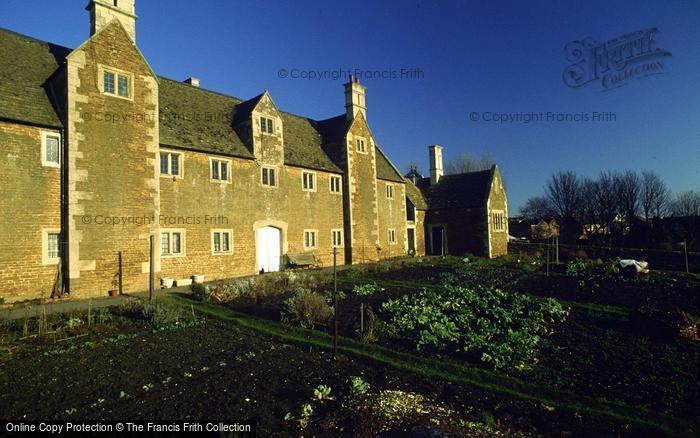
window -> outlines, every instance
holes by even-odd
[[[494,231],[505,231],[505,215],[503,211],[493,211],[492,214],[492,227]]]
[[[117,94],[122,97],[128,97],[128,78],[124,76],[119,75],[118,78],[118,83]]]
[[[115,92],[115,74],[111,72],[104,72],[104,85],[103,89],[105,93],[114,94]]]
[[[59,263],[60,255],[60,229],[44,229],[42,235],[42,265],[54,265]]]
[[[106,94],[129,99],[131,98],[131,75],[125,72],[122,72],[112,68],[107,68],[100,66],[102,81],[102,92]]]
[[[341,193],[341,177],[339,176],[331,175],[329,179],[330,181],[330,192],[333,193]]]
[[[388,243],[391,245],[395,245],[396,243],[396,233],[395,229],[388,229]]]
[[[210,158],[211,166],[211,180],[219,181],[224,182],[229,182],[230,170],[230,161],[226,160],[216,159]]]
[[[304,233],[304,249],[313,249],[317,248],[318,243],[317,238],[317,231],[315,230],[305,230]]]
[[[212,230],[212,254],[216,255],[223,254],[232,254],[232,230]]]
[[[394,186],[391,184],[387,184],[386,187],[386,197],[393,200],[394,196]]]
[[[60,167],[60,136],[57,134],[46,132],[42,132],[42,143],[41,147],[42,165],[46,167]]]
[[[338,248],[343,246],[343,233],[342,229],[333,229],[335,230],[331,230],[332,236],[332,245],[334,248]]]
[[[407,197],[406,200],[406,218],[408,222],[415,222],[416,216],[416,210],[414,205]]]
[[[302,174],[302,189],[305,191],[315,191],[316,189],[315,178],[316,180],[316,174],[312,172],[307,172],[303,171]]]
[[[181,153],[174,152],[170,151],[160,151],[160,172],[162,176],[169,176],[182,177],[182,159],[183,157]]]
[[[272,167],[262,167],[261,181],[264,186],[276,187],[277,185],[276,168]]]
[[[265,133],[272,134],[274,133],[273,126],[273,121],[271,118],[261,117],[260,120],[260,127],[262,132]]]
[[[179,256],[184,255],[183,246],[183,238],[184,232],[180,230],[162,230],[161,235],[161,256]]]
[[[366,139],[361,138],[357,138],[356,141],[357,151],[361,153],[366,153],[365,140]]]

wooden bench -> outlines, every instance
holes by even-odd
[[[318,261],[313,253],[289,253],[285,255],[286,259],[286,266],[293,268],[313,268],[318,266]]]

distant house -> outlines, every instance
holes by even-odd
[[[508,232],[508,205],[502,178],[496,164],[488,170],[443,176],[442,147],[434,144],[430,149],[431,177],[423,177],[414,169],[404,176],[408,179],[406,190],[408,201],[416,208],[418,217],[425,217],[423,227],[416,227],[417,232],[424,234],[416,239],[425,243],[424,253],[434,255],[461,255],[468,253],[491,257],[507,254]]]

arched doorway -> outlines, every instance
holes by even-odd
[[[281,229],[270,226],[266,226],[256,229],[256,252],[257,268],[259,272],[275,272],[280,270],[281,248]]]

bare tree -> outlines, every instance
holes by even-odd
[[[616,175],[617,183],[617,190],[619,210],[624,217],[628,225],[631,225],[636,217],[639,210],[641,186],[641,181],[637,173],[632,170],[626,170],[624,173]]]
[[[674,200],[671,208],[673,216],[678,217],[687,217],[700,216],[700,193],[690,190],[691,191],[682,192],[677,195]]]
[[[580,197],[577,214],[584,228],[584,233],[598,235],[601,230],[605,229],[606,224],[603,223],[599,201],[599,182],[590,178],[584,178],[580,184]]]
[[[615,219],[619,213],[618,208],[617,190],[616,183],[617,179],[614,174],[609,171],[601,171],[598,177],[597,182],[596,200],[600,222],[604,226],[611,232],[612,232]]]
[[[545,187],[545,192],[547,197],[555,211],[564,222],[574,219],[580,198],[580,183],[575,172],[569,171],[556,173],[551,176]]]
[[[456,174],[487,170],[491,168],[495,161],[494,157],[488,153],[484,153],[479,159],[475,158],[469,154],[463,152],[454,158],[446,160],[444,167],[445,173],[449,175],[452,174]]]
[[[520,214],[527,219],[533,220],[544,219],[554,215],[552,206],[547,198],[542,196],[530,197],[520,209]]]
[[[669,196],[669,191],[664,181],[654,171],[648,170],[642,171],[640,203],[645,220],[648,221],[653,217],[660,218],[665,212]]]

